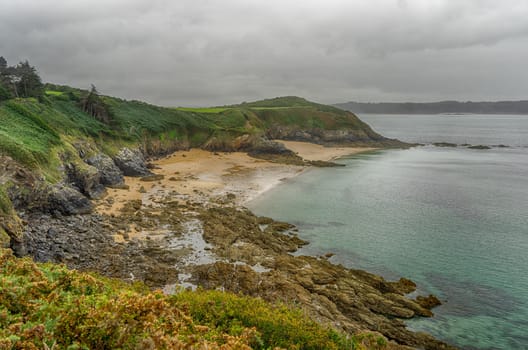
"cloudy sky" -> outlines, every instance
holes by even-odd
[[[0,0],[0,52],[11,64],[27,59],[38,68],[45,81],[85,88],[93,83],[106,94],[171,106],[201,106],[226,104],[284,95],[297,95],[325,103],[350,101],[412,101],[528,99],[528,1],[522,0],[184,0]]]

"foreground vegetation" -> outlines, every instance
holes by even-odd
[[[271,349],[276,347],[290,349],[345,349],[384,348],[386,344],[383,338],[366,335],[351,338],[311,321],[300,310],[283,305],[271,305],[261,300],[217,291],[186,291],[172,296],[150,291],[141,283],[131,284],[90,274],[69,270],[62,265],[46,264],[36,264],[27,258],[15,258],[9,250],[0,250],[0,349],[177,349],[181,348],[210,349]]]

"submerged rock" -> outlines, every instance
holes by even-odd
[[[470,149],[487,150],[491,149],[491,147],[484,145],[475,145],[467,147]]]
[[[416,298],[416,302],[422,306],[422,307],[427,309],[431,309],[442,304],[441,302],[437,297],[433,295],[428,295],[430,296],[419,296]]]
[[[437,142],[433,143],[434,146],[441,147],[458,147],[458,145],[454,143],[444,142]]]

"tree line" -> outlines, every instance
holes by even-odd
[[[19,63],[15,66],[9,66],[5,58],[0,55],[0,101],[15,97],[16,98],[38,97],[42,96],[44,86],[40,77],[35,67],[30,65],[27,60]]]
[[[8,62],[4,57],[0,56],[0,102],[13,98],[23,98],[34,97],[39,99],[39,101],[46,101],[44,94],[45,87],[35,67],[30,65],[28,61],[21,62],[14,66],[8,66]],[[104,123],[109,124],[113,118],[110,109],[101,97],[95,86],[91,84],[91,89],[85,92],[79,97],[72,95],[71,99],[77,102],[77,106],[94,118]]]

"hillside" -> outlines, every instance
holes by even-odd
[[[42,103],[33,98],[13,99],[0,103],[0,152],[34,169],[41,168],[52,178],[57,176],[55,169],[59,162],[59,153],[75,153],[73,147],[74,140],[84,139],[93,142],[111,156],[122,146],[139,146],[147,156],[155,156],[190,147],[202,147],[210,150],[243,151],[255,151],[264,145],[263,139],[301,140],[324,144],[348,144],[394,146],[399,144],[381,136],[351,113],[329,106],[312,103],[300,98],[280,98],[221,108],[164,108],[137,101],[129,101],[106,96],[101,96],[111,115],[110,123],[104,123],[83,112],[78,106],[83,91],[66,87],[50,86]],[[267,143],[264,151],[273,151],[273,147]]]
[[[423,103],[412,103],[408,102],[404,103],[371,103],[349,102],[336,104],[335,106],[355,113],[369,113],[392,114],[431,114],[454,113],[494,114],[528,114],[528,101],[509,101],[487,102],[475,102],[441,101],[443,102]]]

